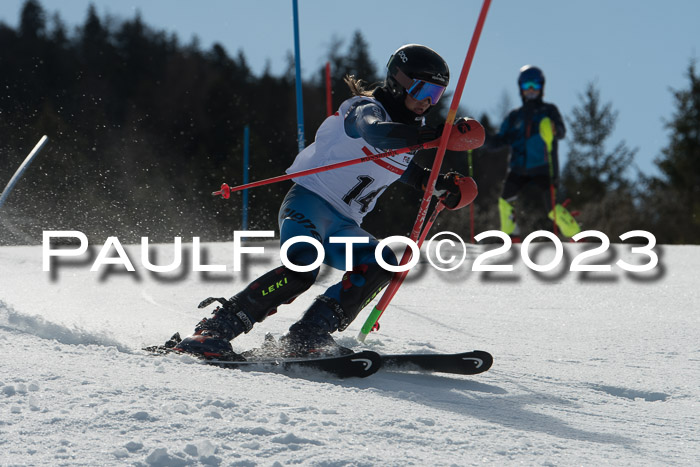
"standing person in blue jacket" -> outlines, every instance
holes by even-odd
[[[528,64],[520,69],[518,85],[523,105],[511,111],[502,124],[498,133],[489,142],[490,147],[508,144],[511,149],[510,163],[499,204],[499,211],[502,231],[509,235],[517,242],[522,234],[518,226],[513,204],[523,189],[528,185],[532,185],[541,195],[545,215],[552,210],[552,190],[556,190],[559,171],[557,140],[565,137],[566,127],[556,105],[543,101],[545,81],[544,73],[537,67]],[[544,119],[546,125],[551,125],[548,136],[542,131],[541,124]],[[546,139],[551,139],[548,146]]]
[[[352,268],[344,273],[341,280],[319,295],[303,315],[280,340],[279,350],[285,355],[297,355],[345,352],[331,337],[331,333],[344,330],[391,279],[393,274],[380,266],[374,256],[378,240],[360,227],[363,217],[373,209],[381,194],[397,180],[424,191],[430,172],[412,162],[413,154],[406,153],[293,179],[295,183],[282,202],[278,217],[281,245],[294,237],[312,237],[323,245],[326,265],[345,271],[346,244],[330,242],[330,237],[362,237],[366,242],[352,244]],[[288,173],[433,141],[441,135],[442,129],[425,126],[424,117],[442,96],[449,81],[449,67],[436,52],[425,46],[410,44],[398,49],[389,59],[386,80],[374,90],[365,89],[361,81],[350,76],[345,79],[354,96],[342,103],[338,111],[324,121],[317,131],[314,142],[298,154]],[[256,279],[243,290],[229,299],[206,299],[200,308],[219,300],[222,305],[196,325],[194,334],[179,342],[171,340],[167,345],[181,351],[212,357],[235,356],[230,341],[277,311],[278,306],[290,303],[314,284],[321,267],[305,272],[298,272],[282,265]],[[448,209],[457,209],[471,202],[476,195],[476,186],[471,178],[449,172],[438,177],[435,188]],[[468,138],[474,148],[483,144],[483,127],[475,120],[459,119],[450,134],[450,139]],[[318,253],[311,243],[299,242],[288,248],[287,257],[295,266],[309,266],[316,261]],[[386,264],[397,265],[393,251],[386,247],[381,254]]]

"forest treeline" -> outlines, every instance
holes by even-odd
[[[118,236],[121,242],[138,242],[143,235],[161,243],[180,235],[186,242],[196,235],[204,241],[230,240],[233,231],[241,228],[242,196],[236,195],[227,201],[210,195],[222,181],[239,185],[242,181],[244,126],[250,128],[250,179],[259,180],[282,174],[297,154],[294,64],[290,54],[286,71],[277,77],[268,70],[256,76],[247,65],[243,50],[231,56],[219,43],[204,51],[196,41],[183,45],[176,36],[150,27],[138,16],[125,20],[97,16],[94,6],[89,6],[84,23],[70,32],[57,14],[49,14],[37,0],[26,0],[17,29],[0,23],[0,189],[44,133],[50,137],[49,144],[27,171],[0,212],[0,244],[39,244],[44,230],[80,230],[100,244],[109,236]],[[660,243],[700,243],[700,81],[692,61],[687,69],[688,89],[673,90],[677,108],[673,115],[661,115],[672,134],[657,163],[661,177],[646,177],[632,171],[635,150],[610,140],[617,114],[611,103],[601,103],[599,91],[593,83],[580,93],[580,105],[566,119],[570,129],[568,163],[561,173],[562,194],[571,198],[584,228],[604,231],[614,242],[621,233],[639,229],[651,231]],[[469,173],[471,167],[480,189],[474,216],[476,232],[498,228],[497,199],[505,175],[508,151],[486,153],[482,148],[470,154],[448,153],[443,168]],[[338,39],[329,47],[334,109],[350,94],[342,80],[346,74],[355,74],[371,83],[381,81],[385,72],[369,59],[368,45],[358,30],[346,45]],[[420,195],[399,184],[388,191],[363,225],[379,237],[409,234],[417,211]],[[250,229],[276,229],[279,204],[292,182],[283,182],[249,190]],[[302,85],[307,145],[326,114],[324,70],[320,69]],[[449,229],[469,239],[469,209],[441,215],[437,228]],[[432,124],[444,122],[445,107],[431,113]],[[486,115],[476,116],[492,133],[495,129]],[[430,165],[431,151],[418,154],[418,161]]]

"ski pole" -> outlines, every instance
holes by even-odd
[[[552,153],[552,144],[554,136],[553,134],[552,123],[549,117],[545,117],[540,121],[539,130],[540,134],[546,145],[547,155],[549,167],[551,208],[553,213],[553,231],[556,236],[558,232],[556,213],[556,194],[554,184],[554,173]]]
[[[357,339],[363,342],[371,331],[378,329],[378,321],[386,307],[381,309],[379,303],[370,313],[367,319],[363,325]],[[408,274],[408,271],[403,271],[395,274],[394,278],[387,287],[381,299],[387,298],[387,302],[391,301]],[[420,250],[420,248],[424,242],[428,232],[435,221],[438,215],[445,207],[443,202],[439,201],[430,217],[425,224],[422,232],[416,244]],[[400,265],[404,265],[410,261],[412,257],[412,250],[408,249],[402,258]]]
[[[475,242],[474,236],[474,204],[470,203],[469,207],[470,211],[470,240],[472,244]],[[474,176],[473,165],[472,150],[468,150],[468,155],[469,175],[473,180]]]
[[[414,241],[420,237],[434,189],[435,184],[445,153],[448,140],[458,108],[461,97],[481,33],[490,4],[492,0],[484,0],[461,72],[450,106],[438,149],[431,171],[423,198],[410,238]],[[383,294],[377,306],[373,309],[358,335],[358,340],[364,342],[368,334],[378,321],[407,275],[407,271],[395,274],[391,282]],[[404,265],[410,261],[412,251],[408,245],[399,264]],[[427,228],[424,233],[423,238],[427,235]]]
[[[400,154],[437,147],[440,140],[436,140],[425,143],[388,151],[383,153],[375,154],[371,154],[358,158],[300,171],[294,173],[278,176],[263,180],[242,185],[231,187],[227,183],[222,184],[221,189],[212,193],[212,195],[218,195],[225,199],[229,198],[231,193],[237,191],[275,183],[295,178],[357,164],[389,157]]]

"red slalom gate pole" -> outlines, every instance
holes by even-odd
[[[447,143],[456,115],[461,97],[480,37],[491,0],[484,0],[461,72],[449,110],[434,163],[433,164],[427,186],[410,238],[414,242],[420,237],[425,238],[427,231],[421,236],[421,229],[425,221],[434,189],[436,179],[445,154]],[[392,280],[382,296],[379,302],[370,314],[362,327],[358,336],[359,341],[364,342],[367,336],[372,330],[400,287],[409,271],[396,272]],[[412,250],[408,245],[400,262],[400,267],[405,265],[412,259]],[[425,227],[431,227],[431,223]]]
[[[358,158],[318,167],[304,170],[242,185],[231,187],[228,184],[224,183],[219,191],[212,192],[212,195],[218,195],[226,199],[229,199],[231,193],[237,191],[275,183],[295,178],[357,164],[385,158],[404,153],[437,147],[438,140],[433,141],[404,148],[392,150],[382,153],[369,155]]]

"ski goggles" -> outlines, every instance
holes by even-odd
[[[421,101],[429,97],[431,100],[431,105],[435,105],[440,99],[446,88],[443,86],[414,78],[412,85],[407,90],[408,95],[417,100]]]
[[[529,81],[521,84],[520,87],[523,90],[532,89],[537,90],[541,90],[542,88],[542,84],[538,82],[533,81]]]

